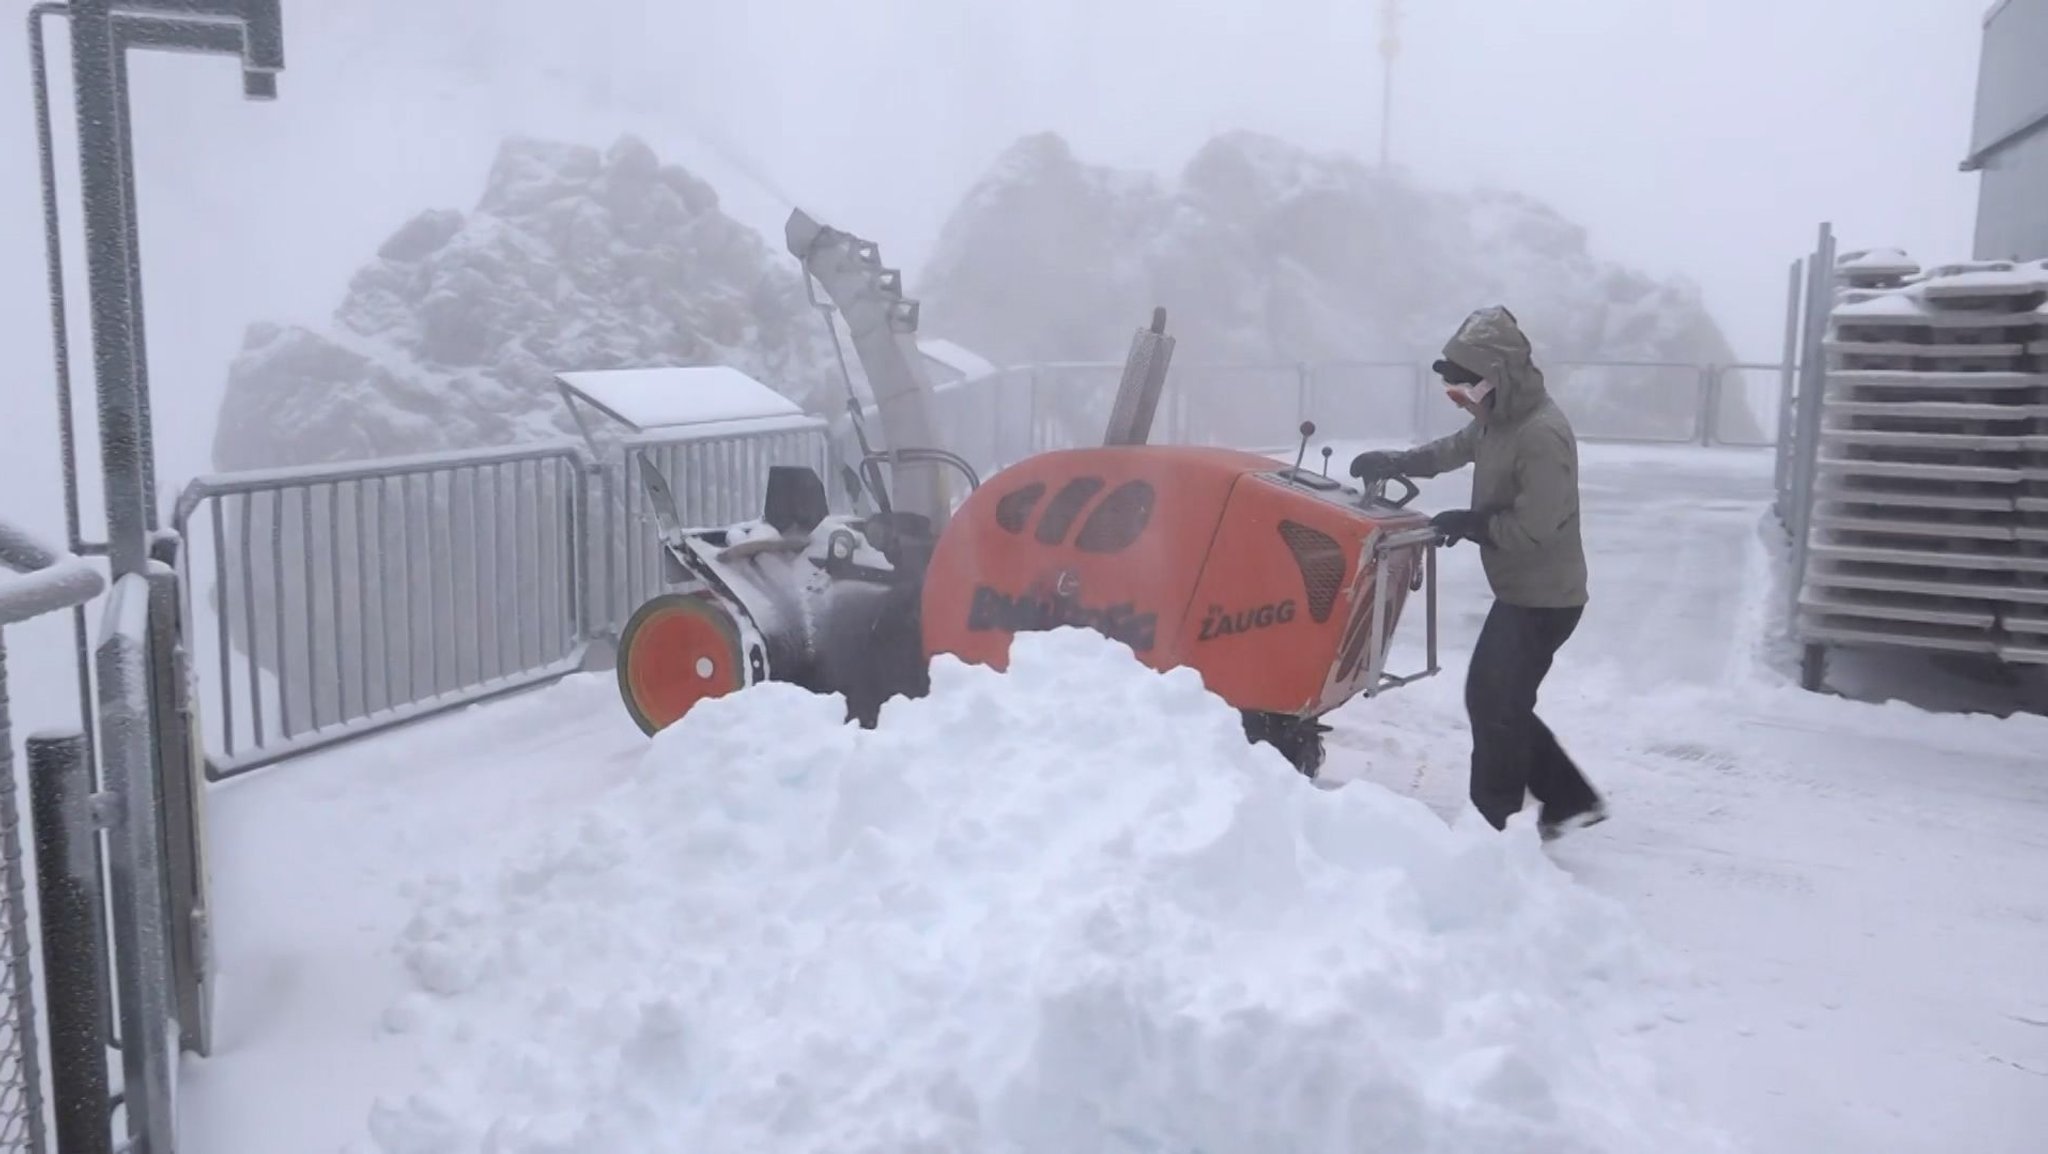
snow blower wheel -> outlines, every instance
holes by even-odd
[[[739,631],[731,615],[719,604],[700,596],[666,592],[649,600],[634,613],[622,631],[617,669],[620,690],[632,718],[650,736],[681,718],[700,701],[729,694],[749,684]]]

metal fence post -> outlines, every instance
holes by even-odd
[[[1782,526],[1790,533],[1791,519],[1787,504],[1789,476],[1788,469],[1797,445],[1794,401],[1797,394],[1802,320],[1801,308],[1806,266],[1805,258],[1792,260],[1788,270],[1787,300],[1776,433],[1777,450],[1774,468],[1774,503]]]
[[[104,900],[96,848],[97,826],[92,813],[92,771],[82,733],[30,737],[27,746],[44,960],[56,1148],[64,1154],[109,1154],[112,1148],[107,1051],[110,1029],[105,957],[97,923]]]
[[[1793,561],[1789,576],[1787,625],[1796,638],[1798,631],[1798,609],[1808,563],[1811,513],[1827,372],[1825,346],[1832,305],[1835,243],[1830,223],[1820,225],[1817,247],[1809,263],[1804,318],[1803,351],[1800,363],[1796,445],[1792,468]]]
[[[183,1048],[203,1056],[211,1053],[211,976],[204,838],[203,793],[197,779],[204,761],[198,740],[178,573],[161,559],[149,572],[150,602],[149,661],[155,734],[155,769],[160,809],[174,1006]],[[172,551],[179,542],[166,538]]]
[[[1412,438],[1419,440],[1427,438],[1429,397],[1428,374],[1421,365],[1411,365],[1410,369],[1413,375],[1413,402],[1411,412]]]
[[[156,784],[148,650],[150,591],[146,577],[133,572],[118,579],[105,605],[103,637],[97,653],[103,750],[110,807],[109,843],[115,971],[121,1024],[124,1110],[129,1145],[145,1154],[173,1154],[177,1144],[172,1116],[173,1080],[170,1029],[173,1018],[162,845]]]
[[[1715,443],[1718,420],[1718,403],[1720,375],[1724,366],[1709,364],[1700,368],[1697,417],[1698,425],[1697,432],[1698,442],[1701,447],[1710,447]]]

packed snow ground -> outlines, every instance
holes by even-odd
[[[1584,474],[1594,603],[1547,685],[1541,710],[1611,798],[1616,819],[1541,851],[1526,824],[1491,838],[1462,813],[1466,754],[1459,681],[1486,599],[1472,551],[1444,554],[1442,676],[1341,711],[1324,792],[1242,744],[1188,679],[1140,675],[1058,637],[1006,679],[963,669],[885,732],[858,735],[786,689],[735,700],[650,744],[627,721],[606,678],[593,676],[240,780],[211,794],[220,1002],[218,1054],[186,1065],[180,1111],[187,1146],[226,1154],[303,1150],[379,1151],[1163,1149],[1205,1138],[1207,1150],[1628,1150],[1712,1148],[1716,1129],[1743,1150],[2033,1151],[2048,1124],[2048,720],[1952,716],[1801,693],[1765,639],[1780,595],[1760,521],[1770,493],[1768,453],[1588,447]],[[1424,508],[1459,504],[1462,476],[1426,485]],[[1409,621],[1395,662],[1419,662],[1422,631]]]

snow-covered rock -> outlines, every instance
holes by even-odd
[[[627,136],[606,149],[515,138],[504,143],[473,210],[428,209],[398,229],[353,279],[327,330],[255,323],[231,369],[212,454],[216,468],[231,470],[505,444],[576,431],[550,382],[557,370],[731,364],[807,405],[821,388],[839,389],[829,340],[792,261],[755,231],[722,213],[716,190],[680,167],[664,165],[644,142]]]
[[[919,283],[926,328],[1005,362],[1120,359],[1154,304],[1165,306],[1179,343],[1174,364],[1391,360],[1427,363],[1472,308],[1505,303],[1523,321],[1547,369],[1587,360],[1688,365],[1733,362],[1731,348],[1691,284],[1660,281],[1594,257],[1584,229],[1528,196],[1502,191],[1450,193],[1342,156],[1318,154],[1270,137],[1242,132],[1219,136],[1194,156],[1175,182],[1086,164],[1056,134],[1033,135],[1014,144],[955,210]],[[1569,395],[1582,406],[1613,402],[1689,419],[1698,394],[1679,375],[1611,376]]]

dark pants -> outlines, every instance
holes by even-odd
[[[1538,798],[1544,820],[1564,820],[1585,811],[1599,800],[1596,792],[1534,711],[1540,686],[1559,648],[1573,633],[1584,611],[1580,608],[1528,608],[1495,601],[1488,615],[1471,658],[1466,685],[1466,701],[1473,741],[1469,796],[1480,813],[1498,830],[1523,806],[1525,791]]]

